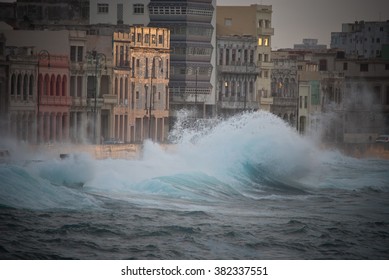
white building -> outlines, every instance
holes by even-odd
[[[367,22],[361,21],[359,22],[342,24],[342,32],[331,32],[331,48],[336,48],[344,50],[347,56],[352,56],[356,57],[369,58],[381,57],[383,45],[389,45],[389,21]]]
[[[117,24],[140,25],[147,26],[149,22],[149,16],[148,5],[151,0],[131,0],[127,1],[119,0],[90,0],[90,24]]]

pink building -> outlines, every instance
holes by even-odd
[[[69,140],[69,121],[71,102],[69,91],[69,36],[67,31],[52,32],[48,31],[25,31],[9,30],[4,32],[7,47],[8,81],[7,92],[8,130],[5,134],[16,140],[31,143],[64,142]]]

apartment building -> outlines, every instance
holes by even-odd
[[[6,54],[8,58],[8,83],[6,95],[6,105],[0,109],[7,111],[7,128],[5,134],[18,140],[32,143],[55,142],[67,141],[69,136],[69,116],[71,104],[68,87],[69,73],[68,57],[67,52],[69,45],[66,31],[55,32],[29,31],[20,31],[8,30],[3,32],[6,43]],[[51,40],[55,40],[58,44],[50,44]]]
[[[273,99],[271,95],[271,72],[273,65],[271,61],[271,38],[274,34],[274,28],[272,28],[272,5],[259,5],[255,4],[250,6],[217,6],[217,36],[251,36],[255,37],[257,41],[257,45],[255,53],[255,63],[259,68],[258,78],[256,79],[254,91],[259,103],[259,107],[264,110],[270,111],[271,106],[273,103]],[[229,52],[231,56],[234,49],[229,49]]]
[[[298,62],[302,60],[302,55],[298,52],[280,50],[272,52],[273,69],[271,73],[271,95],[273,98],[273,103],[271,106],[271,112],[284,120],[294,127],[297,127],[298,103]]]
[[[113,93],[116,97],[117,102],[114,107],[113,116],[113,134],[115,138],[120,139],[125,142],[140,143],[147,139],[159,142],[163,142],[167,140],[167,136],[169,125],[168,119],[169,115],[169,90],[168,86],[170,71],[170,31],[165,28],[161,28],[133,26],[128,33],[115,32],[113,37],[114,47]]]
[[[93,25],[95,24],[130,25],[138,25],[147,26],[149,22],[149,13],[148,6],[151,0],[131,0],[127,1],[117,0],[89,0],[89,24]]]
[[[162,28],[165,27],[171,29],[171,72],[169,86],[170,96],[171,116],[173,120],[176,116],[176,112],[182,108],[191,109],[193,118],[201,117],[199,118],[211,117],[215,115],[215,56],[214,46],[216,45],[216,36],[215,27],[216,19],[215,14],[216,0],[210,0],[166,1],[158,0],[151,0],[149,5],[150,19],[150,26]]]
[[[217,39],[217,90],[218,94],[217,99],[217,111],[218,115],[228,116],[248,110],[259,110],[259,98],[255,91],[255,84],[260,70],[256,63],[257,38],[252,36],[237,36],[218,36]]]
[[[383,56],[383,52],[387,51],[387,55],[386,59],[389,59],[389,21],[357,21],[354,23],[346,23],[342,24],[342,32],[331,32],[331,48],[335,48],[343,50],[348,57],[363,58],[378,58]]]

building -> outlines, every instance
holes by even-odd
[[[197,118],[211,117],[215,115],[215,104],[216,100],[215,91],[215,54],[214,47],[216,43],[215,21],[216,22],[215,10],[216,0],[193,0],[181,1],[177,0],[171,1],[151,0],[149,5],[150,21],[150,26],[161,28],[165,27],[171,30],[171,63],[171,71],[169,84],[171,116],[173,121],[176,116],[176,112],[183,108],[192,109],[192,117]]]
[[[375,59],[353,59],[341,57],[336,60],[335,65],[335,70],[344,76],[344,82],[341,88],[342,94],[337,100],[336,87],[332,91],[332,99],[339,104],[337,107],[337,113],[342,121],[343,127],[338,127],[338,130],[332,129],[331,135],[343,133],[341,139],[343,143],[372,143],[379,134],[389,134],[389,60]]]
[[[297,127],[298,103],[298,62],[304,59],[300,52],[278,50],[272,52],[273,69],[271,73],[271,94],[273,98],[273,103],[271,106],[271,112],[280,117],[294,127]]]
[[[159,142],[165,142],[167,139],[169,111],[169,90],[168,86],[170,71],[170,33],[168,29],[162,28],[132,26],[128,33],[115,32],[113,37],[114,47],[114,62],[113,79],[114,83],[113,92],[117,101],[114,107],[113,118],[113,135],[124,142],[139,143],[147,139]]]
[[[8,30],[3,32],[6,39],[6,44],[8,63],[8,81],[6,102],[7,120],[8,126],[6,134],[18,140],[32,143],[55,142],[63,142],[68,140],[69,132],[69,116],[71,104],[68,87],[69,75],[69,61],[67,52],[69,44],[66,31],[55,32],[45,31],[21,31]],[[51,40],[56,40],[57,45],[50,44]]]
[[[369,22],[361,21],[353,23],[346,23],[342,24],[342,32],[331,32],[331,48],[342,49],[348,57],[363,58],[371,58],[382,57],[384,52],[386,51],[387,55],[386,59],[389,59],[389,21],[375,21]]]
[[[149,15],[148,6],[151,0],[135,0],[125,1],[113,0],[105,1],[89,0],[89,24],[93,25],[96,24],[101,24],[122,25],[120,24],[129,25],[138,25],[147,26],[149,22]]]
[[[259,97],[255,90],[255,83],[260,71],[256,64],[257,38],[253,36],[237,36],[218,36],[217,39],[217,90],[218,94],[217,103],[217,111],[218,115],[227,116],[248,110],[259,110]]]
[[[16,0],[16,18],[20,28],[34,29],[42,25],[72,24],[87,24],[89,16],[89,0],[70,1],[58,0]]]
[[[323,44],[318,44],[318,39],[306,39],[308,38],[303,39],[303,44],[294,44],[294,49],[297,50],[322,50],[327,49],[327,46]]]
[[[236,35],[241,36],[252,36],[256,38],[257,43],[255,63],[260,69],[255,85],[254,91],[258,97],[259,107],[264,110],[270,111],[271,106],[273,103],[273,99],[271,95],[271,72],[273,65],[271,61],[271,38],[274,34],[274,28],[272,28],[272,5],[253,5],[249,6],[217,6],[217,36],[232,36]]]

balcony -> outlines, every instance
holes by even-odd
[[[46,105],[63,106],[70,106],[72,103],[72,98],[67,96],[42,96],[39,101],[40,105]]]
[[[242,63],[236,62],[233,65],[232,63],[229,65],[220,65],[218,66],[218,70],[223,73],[248,73],[246,74],[253,73],[257,73],[259,72],[259,68],[255,65],[250,65]]]
[[[104,104],[113,104],[113,105],[117,104],[117,97],[116,95],[104,94],[103,96]]]
[[[268,27],[259,27],[257,28],[257,32],[259,35],[263,35],[270,36],[274,35],[274,28]]]
[[[272,105],[273,103],[273,97],[261,97],[260,100],[260,104],[263,105]]]
[[[273,62],[258,62],[258,67],[261,69],[269,69],[273,68]]]

